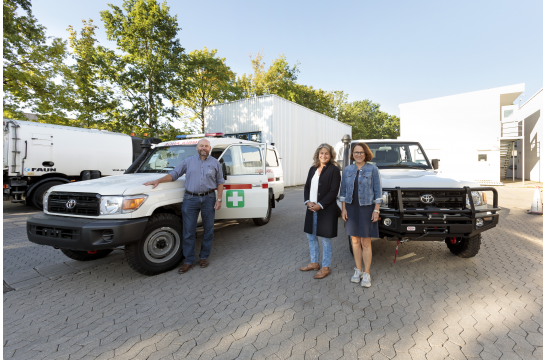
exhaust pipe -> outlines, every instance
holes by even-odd
[[[143,150],[142,152],[134,162],[124,173],[124,174],[128,174],[133,173],[138,169],[143,162],[147,156],[151,148],[152,144],[150,140],[150,139],[147,138],[142,141],[141,145],[140,145]]]
[[[350,145],[352,140],[350,135],[349,134],[345,134],[342,139],[343,145],[344,143],[343,154],[342,169],[340,170],[343,170],[349,165],[350,161]]]

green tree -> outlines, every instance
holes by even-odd
[[[115,128],[130,129],[134,129],[137,133],[144,132],[153,135],[161,134],[171,128],[170,122],[178,116],[173,104],[174,98],[180,96],[184,86],[177,75],[182,62],[184,50],[176,36],[179,29],[176,16],[171,16],[165,1],[161,5],[155,0],[124,0],[122,9],[109,3],[111,11],[104,11],[100,13],[105,26],[108,39],[116,42],[119,54],[99,45],[97,49],[101,78],[119,87],[123,96],[121,100],[129,106],[119,110],[113,114],[116,118],[112,124]]]
[[[236,75],[225,62],[225,58],[216,57],[217,49],[209,51],[206,47],[202,50],[196,50],[190,53],[180,70],[180,75],[187,84],[188,90],[181,93],[174,104],[180,107],[185,119],[190,121],[190,127],[203,133],[205,132],[204,113],[206,107],[215,104],[231,101],[240,98],[240,88],[236,86]]]
[[[259,51],[253,59],[250,54],[253,73],[248,75],[245,74],[238,79],[238,85],[241,90],[241,96],[245,98],[255,96],[259,96],[271,94],[275,94],[291,101],[295,99],[295,92],[294,85],[296,84],[297,76],[299,72],[298,63],[291,67],[289,65],[284,54],[274,60],[271,66],[265,70],[265,65],[263,52]]]
[[[347,95],[340,91],[334,91],[330,92],[297,83],[299,71],[299,62],[290,67],[284,54],[274,60],[270,67],[266,68],[263,58],[263,52],[261,51],[251,60],[253,73],[249,75],[245,74],[238,79],[238,85],[241,90],[241,96],[245,97],[260,96],[270,94],[274,94],[330,117],[334,118],[338,118],[340,112],[346,104]]]
[[[352,137],[355,139],[396,139],[400,134],[400,120],[397,116],[390,115],[380,110],[380,105],[369,100],[355,101],[346,105],[339,116],[339,120],[347,124],[352,126]]]
[[[82,20],[83,24],[79,39],[76,29],[75,31],[72,25],[68,27],[69,34],[69,42],[73,52],[72,56],[76,62],[65,74],[65,80],[71,89],[70,98],[71,111],[79,126],[90,128],[91,127],[106,128],[111,113],[121,106],[120,102],[116,99],[113,88],[107,83],[101,79],[99,75],[100,71],[98,64],[97,43],[95,36],[95,30],[97,26],[93,25],[93,20]]]
[[[46,28],[38,22],[31,12],[31,4],[29,0],[3,0],[3,88],[4,92],[3,101],[3,108],[4,116],[17,119],[26,119],[22,113],[25,108],[51,118],[58,119],[66,118],[65,108],[66,104],[66,89],[60,84],[56,84],[54,80],[57,76],[61,76],[65,68],[63,62],[66,57],[66,44],[61,38],[51,38],[46,36]],[[50,45],[46,44],[50,40]]]

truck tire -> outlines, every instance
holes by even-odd
[[[32,194],[32,202],[33,206],[40,210],[43,210],[43,197],[46,191],[50,189],[51,187],[62,184],[64,183],[60,181],[48,181],[41,185],[36,188]]]
[[[87,261],[96,260],[104,257],[111,253],[114,249],[109,249],[97,250],[96,253],[92,254],[86,251],[80,251],[65,249],[60,249],[63,253],[65,255],[70,258],[74,260],[81,261]]]
[[[272,208],[271,201],[275,201],[270,199],[269,200],[268,207],[266,217],[262,218],[253,218],[253,221],[255,225],[260,226],[266,225],[269,221],[271,217],[272,213]]]
[[[459,241],[453,244],[451,241],[452,238],[446,238],[445,241],[449,249],[453,254],[458,256],[462,258],[468,258],[476,256],[479,251],[481,243],[481,233],[471,237],[467,237],[459,239]]]
[[[132,269],[141,274],[151,276],[170,270],[178,265],[183,260],[182,243],[183,236],[182,231],[183,227],[181,218],[173,214],[167,213],[161,213],[152,216],[149,220],[145,231],[140,241],[125,246],[125,253],[128,264]]]

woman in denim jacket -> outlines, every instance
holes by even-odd
[[[371,287],[370,268],[372,257],[371,237],[378,238],[379,234],[378,226],[379,208],[382,201],[382,189],[379,169],[373,164],[367,162],[373,159],[373,154],[365,143],[358,143],[352,147],[350,158],[356,163],[346,167],[343,172],[340,193],[340,200],[342,204],[342,218],[346,222],[345,231],[351,238],[356,267],[350,282],[356,283],[361,282],[362,287]],[[365,268],[362,270],[362,258]]]

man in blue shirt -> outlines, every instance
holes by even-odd
[[[183,264],[179,270],[180,274],[187,272],[194,266],[197,222],[200,211],[204,230],[204,234],[201,247],[199,264],[202,269],[209,265],[208,258],[210,254],[214,235],[213,231],[215,210],[219,210],[221,206],[224,180],[221,166],[218,160],[209,155],[211,149],[210,142],[202,138],[197,144],[198,155],[192,156],[185,159],[173,170],[167,175],[159,179],[144,183],[144,185],[153,185],[152,189],[161,183],[174,181],[186,173],[184,200],[182,204],[183,228],[183,239],[182,246],[185,259]],[[217,187],[218,197],[217,201],[214,191]]]

